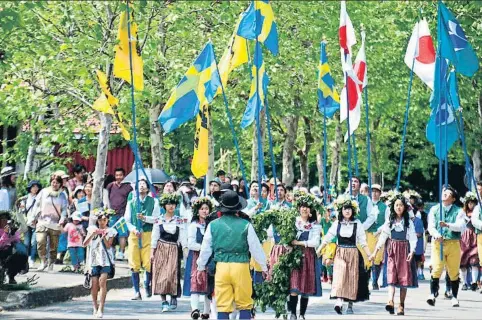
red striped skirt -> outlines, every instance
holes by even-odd
[[[180,275],[180,261],[182,257],[182,251],[180,252],[178,244],[176,243],[167,242],[160,240],[158,243],[155,253],[152,268],[152,282],[153,294],[158,295],[163,295],[180,296],[181,292]]]
[[[316,293],[315,270],[315,251],[313,248],[305,247],[302,249],[303,255],[301,263],[300,269],[296,269],[292,270],[290,280],[290,291],[300,294],[307,295],[313,295]]]
[[[198,271],[197,268],[197,262],[199,255],[199,251],[192,251],[192,261],[191,268],[190,285],[190,289],[191,293],[194,293],[205,294],[208,292],[207,287],[207,272],[205,271]]]

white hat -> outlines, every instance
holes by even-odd
[[[14,167],[10,166],[6,166],[1,170],[0,175],[1,177],[5,177],[7,176],[16,174]]]
[[[234,178],[231,182],[231,185],[235,185],[239,187],[239,181],[235,179]]]
[[[81,221],[82,219],[81,213],[77,211],[75,211],[72,215],[72,220],[75,221]]]
[[[381,185],[379,184],[372,184],[372,187],[371,185],[372,190],[375,189],[379,190],[381,192],[383,191]]]

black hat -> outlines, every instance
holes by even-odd
[[[42,188],[42,187],[41,183],[37,180],[32,180],[28,183],[27,188],[27,192],[30,193],[31,188],[36,184],[40,191]]]
[[[218,210],[222,213],[235,213],[243,209],[247,206],[247,201],[243,198],[239,196],[238,195],[235,191],[231,190],[227,190],[222,193],[219,199],[219,203]]]
[[[224,183],[220,185],[220,190],[212,193],[213,197],[218,201],[219,201],[220,196],[225,192],[229,190],[234,190],[232,185],[228,183]]]
[[[7,219],[7,220],[11,219],[11,213],[10,211],[6,211],[2,210],[1,212],[0,210],[0,219]]]
[[[221,181],[220,183],[219,179],[216,178],[216,179],[211,180],[209,183],[210,186],[212,183],[215,183],[219,185],[220,187],[221,185]]]

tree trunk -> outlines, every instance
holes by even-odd
[[[108,147],[110,136],[110,132],[112,124],[112,115],[99,112],[99,116],[101,121],[101,126],[100,131],[98,137],[98,143],[95,170],[93,174],[93,179],[94,183],[93,190],[93,196],[92,209],[101,207],[102,201],[102,196],[103,186],[106,169],[107,155],[108,151]]]
[[[283,161],[282,180],[283,183],[288,186],[292,186],[294,181],[293,158],[293,154],[295,146],[295,142],[297,137],[298,124],[299,116],[291,115],[284,118],[283,120],[286,127],[286,133],[285,140],[283,146],[283,156],[282,163]]]
[[[297,152],[299,156],[300,160],[300,164],[301,180],[303,185],[309,187],[309,153],[311,149],[312,144],[314,141],[313,137],[311,133],[311,123],[308,117],[304,116],[303,119],[304,125],[303,132],[305,144],[304,144],[303,148],[298,148]]]
[[[29,146],[24,170],[24,180],[27,181],[28,175],[29,172],[33,170],[33,165],[36,153],[36,149],[39,144],[40,140],[40,138],[38,130],[32,130],[32,141]],[[43,114],[38,116],[38,121],[42,121],[44,117],[43,118]]]
[[[162,108],[160,103],[153,103],[149,109],[150,131],[150,142],[152,161],[152,168],[164,169],[163,145],[162,129],[158,121],[159,116]]]
[[[324,172],[323,153],[323,149],[321,144],[320,147],[316,156],[316,161],[318,173],[318,186],[324,186]]]
[[[332,150],[333,150],[331,161],[331,167],[329,184],[332,185],[336,185],[338,181],[337,177],[338,175],[340,165],[341,157],[340,159],[340,154],[342,139],[341,125],[338,116],[335,120],[336,121],[335,134],[335,138],[334,145]]]
[[[258,173],[258,134],[256,125],[253,122],[253,139],[252,156],[251,179],[252,180],[259,180]],[[266,119],[265,118],[265,113],[264,108],[260,113],[259,119],[260,121],[260,132],[263,156],[263,160],[265,158],[264,156],[264,152],[265,132],[266,122],[262,120]],[[263,161],[263,165],[264,167],[264,163]],[[264,172],[264,170],[261,171]]]
[[[474,177],[477,182],[482,180],[482,170],[481,153],[481,149],[482,139],[480,138],[479,137],[479,142],[476,146],[473,153],[472,157],[473,165]],[[479,127],[482,127],[482,91],[479,95],[478,103],[479,123]]]

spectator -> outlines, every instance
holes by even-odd
[[[224,183],[225,183],[226,173],[224,170],[219,170],[216,174],[217,179],[219,180],[221,184]]]
[[[92,200],[92,196],[93,184],[90,182],[85,184],[83,189],[85,196],[79,200],[78,201],[78,205],[77,207],[81,210],[77,210],[82,214],[82,224],[83,226],[86,231],[89,225]]]
[[[246,185],[245,180],[241,178],[239,181],[239,184],[238,195],[244,198],[244,199],[248,199],[248,194],[246,192]]]
[[[207,195],[211,198],[213,198],[213,193],[216,192],[220,190],[221,184],[218,180],[215,179],[211,181],[209,185],[209,195]]]
[[[17,198],[17,194],[15,186],[16,178],[16,173],[14,167],[8,166],[2,169],[0,173],[1,183],[1,188],[7,192],[8,196],[8,200],[7,205],[0,206],[3,208],[4,206],[8,208],[1,210],[6,210],[11,211],[16,203]],[[5,196],[1,197],[0,195],[0,200],[4,201]]]
[[[109,226],[112,227],[120,218],[124,216],[129,194],[133,190],[130,184],[126,183],[122,185],[125,175],[125,170],[122,168],[116,168],[114,176],[115,181],[111,183],[107,186],[107,190],[109,197],[109,208],[115,210],[115,215],[111,216]],[[128,232],[124,227],[122,230],[119,230],[117,236],[117,240],[119,244],[119,250],[114,257],[118,260],[125,260],[125,250],[127,242]]]
[[[62,178],[59,176],[51,176],[50,183],[50,187],[43,189],[39,194],[34,209],[35,215],[37,246],[39,256],[41,260],[41,264],[37,271],[43,271],[48,267],[48,271],[53,271],[53,265],[55,261],[58,244],[59,236],[61,232],[61,225],[67,217],[67,211],[68,201],[64,193],[59,190],[62,184]],[[47,241],[49,241],[49,259],[47,262]]]
[[[293,205],[289,202],[288,202],[286,198],[287,194],[287,188],[282,184],[278,184],[277,186],[277,190],[278,200],[275,199],[272,203],[271,203],[274,208],[274,206],[282,208],[291,208],[292,206]]]
[[[239,193],[239,181],[235,179],[234,178],[231,182],[231,183],[233,190],[234,191],[238,193]]]
[[[297,179],[297,183],[296,184],[293,188],[293,191],[297,191],[298,190],[302,187],[303,187],[303,184],[301,179]]]
[[[76,272],[80,269],[80,265],[84,260],[85,255],[83,245],[83,238],[85,235],[84,229],[81,224],[82,218],[81,214],[79,212],[75,212],[72,216],[72,222],[68,223],[63,229],[67,234],[68,244],[68,248],[70,255],[71,259],[71,263],[73,267],[73,271]]]
[[[33,215],[34,211],[34,207],[37,200],[37,196],[42,188],[40,182],[36,180],[33,180],[28,183],[27,188],[28,195],[20,203],[20,208],[26,216],[27,224],[27,231],[24,236],[24,243],[26,247],[29,258],[28,262],[30,267],[33,267],[35,259],[37,252],[37,245],[35,229],[35,224],[32,223],[34,218]]]
[[[366,183],[362,183],[360,187],[360,194],[367,196],[369,196],[369,187]]]
[[[286,201],[290,203],[292,203],[294,200],[294,192],[293,187],[289,186],[286,186]]]
[[[84,175],[86,171],[86,169],[83,165],[77,164],[72,169],[73,178],[68,181],[68,185],[70,192],[73,192],[77,186],[81,186],[85,183],[84,179]]]
[[[20,242],[20,235],[15,225],[11,221],[12,217],[9,211],[0,211],[0,267],[4,268],[9,279],[9,284],[16,284],[15,277],[18,273],[25,269],[28,270],[27,265],[27,255],[24,249],[20,250],[16,247]]]

